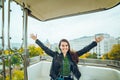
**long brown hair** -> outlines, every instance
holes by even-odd
[[[68,54],[69,52],[71,56],[73,61],[76,63],[80,62],[79,61],[79,58],[76,52],[70,50],[70,45],[68,41],[69,40],[63,39],[61,41],[60,39],[59,46],[59,50],[60,48],[61,42],[66,42],[68,45],[69,49],[68,50]]]

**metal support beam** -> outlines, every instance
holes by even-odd
[[[3,80],[6,80],[6,76],[5,67],[5,56],[1,56],[3,57],[0,59],[2,59],[3,67]]]
[[[25,7],[23,10],[23,24],[24,22],[23,27],[24,27],[23,30],[24,30],[23,33],[24,34],[23,39],[24,53],[23,52],[24,62],[24,80],[28,80],[27,70],[28,62],[28,54],[27,41],[27,29],[28,15],[28,11]]]
[[[10,49],[10,39],[9,41],[10,37],[10,0],[8,0],[8,49]],[[10,80],[11,80],[11,79],[10,78]]]
[[[11,8],[10,4],[10,0],[8,0],[8,48],[10,52],[10,39],[9,41],[10,37],[10,6]],[[9,64],[9,80],[12,80],[12,76],[11,65],[11,55],[8,56]]]
[[[4,50],[4,0],[2,0],[2,50]]]
[[[2,6],[1,4],[2,8],[2,35],[1,40],[2,38],[2,55],[3,67],[3,80],[5,80],[6,76],[5,70],[5,66],[4,55],[4,0],[1,0]]]

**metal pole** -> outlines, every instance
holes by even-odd
[[[12,80],[12,73],[11,69],[12,71],[11,64],[11,55],[8,56],[9,64],[9,76],[10,78],[8,79]]]
[[[10,52],[10,39],[9,41],[10,37],[10,0],[8,0],[8,48]],[[9,79],[12,80],[12,76],[11,67],[11,55],[8,56],[9,64]]]
[[[5,58],[6,57],[2,56],[3,68],[3,80],[6,80],[6,76],[5,67]]]
[[[9,41],[10,37],[10,0],[8,0],[8,47],[10,50],[10,39]]]
[[[4,49],[4,0],[2,0],[2,52]]]
[[[27,25],[28,15],[28,11],[25,7],[23,10],[24,13],[23,14],[24,18],[23,16],[24,21],[23,19],[24,25],[24,29],[23,34],[24,34],[23,38],[24,50],[23,57],[24,55],[24,80],[28,80],[27,70],[28,62],[28,58],[27,60],[28,55],[27,42]]]
[[[2,0],[2,38],[1,36],[2,40],[2,55],[4,55],[4,6],[4,0]],[[3,80],[5,80],[6,76],[5,69],[5,65],[4,56],[3,57],[2,61],[3,59]]]

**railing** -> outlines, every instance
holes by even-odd
[[[114,60],[108,60],[94,59],[80,59],[79,64],[86,65],[84,64],[89,65],[101,66],[105,66],[108,67],[106,66],[118,68],[119,70],[120,66],[120,61]]]
[[[15,56],[21,57],[20,58],[23,63],[23,59],[24,61],[22,54],[17,53],[19,52],[14,52],[14,54],[8,55],[9,67],[9,80],[12,80],[12,69],[11,65],[12,67],[11,59]],[[23,65],[23,64],[22,63],[22,65]]]
[[[20,58],[22,62],[23,60],[22,54],[20,54],[16,52],[12,53],[14,54],[6,55],[0,55],[0,64],[2,68],[0,72],[1,76],[2,74],[4,79],[6,78],[6,73],[6,68],[9,68],[9,73],[8,72],[7,74],[9,74],[9,79],[10,80],[12,80],[12,69],[11,65],[12,67],[11,59],[15,56],[21,57]],[[9,61],[7,64],[6,61]],[[8,66],[5,65],[8,64]],[[23,64],[22,63],[22,65],[23,65]]]
[[[10,2],[12,0],[8,0],[8,46],[9,50],[16,52],[17,50],[21,49],[22,45],[24,49],[24,50],[22,58],[23,58],[24,72],[24,80],[28,80],[27,77],[27,67],[29,62],[28,61],[28,55],[27,42],[27,24],[28,20],[27,22],[28,18],[28,12],[27,8],[24,7],[26,6],[21,7],[23,8],[23,31],[22,29],[23,33],[22,32],[23,37],[22,40],[23,40],[20,48],[16,50],[14,50],[11,48],[10,39],[11,39],[10,34],[10,10],[11,12],[10,7],[11,7]],[[12,56],[17,55],[16,53],[12,55],[10,55],[10,60]],[[10,72],[10,80],[12,80],[12,77],[11,76],[12,76],[11,72]],[[10,65],[10,71],[11,71],[11,67]],[[24,5],[24,1],[23,0],[23,5]],[[11,65],[11,63],[9,64]]]
[[[82,75],[80,78],[80,80],[120,80],[120,70],[118,70],[106,67],[93,66],[85,65],[78,65],[78,69],[79,69]],[[51,66],[51,62],[45,61],[41,61],[28,67],[28,80],[50,80],[50,75],[49,77],[50,71],[49,73]],[[76,78],[73,79],[76,80]]]
[[[107,67],[111,67],[117,69],[119,69],[120,71],[119,67],[120,69],[120,61],[114,60],[109,60],[95,59],[90,59],[86,58],[88,59],[79,59],[79,63],[77,64],[82,65],[90,65],[88,66],[92,65],[90,66],[96,66]],[[35,56],[37,57],[30,58],[30,65],[37,63],[40,61],[47,60],[45,61],[50,61],[53,59],[51,57],[47,56]]]

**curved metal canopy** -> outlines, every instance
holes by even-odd
[[[120,2],[120,0],[13,0],[16,2],[22,6],[23,6],[23,2],[24,3],[26,8],[30,10],[30,14],[29,15],[34,17],[35,18],[36,18],[43,21],[52,19],[62,17],[69,16],[73,15],[86,13],[90,12],[94,12],[104,10],[109,9],[119,4]]]

